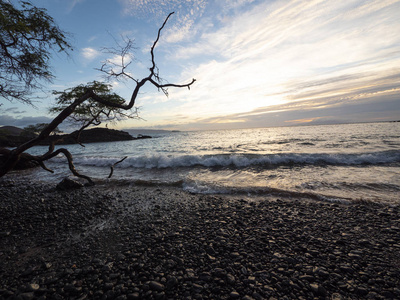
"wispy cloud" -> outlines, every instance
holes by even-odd
[[[6,108],[5,107],[4,112],[8,113],[17,114],[22,114],[26,112],[26,110],[21,110],[17,107],[8,107],[10,108]]]
[[[158,56],[163,51],[169,64],[180,66],[183,70],[179,77],[174,77],[174,82],[186,82],[194,78],[198,79],[189,92],[185,89],[171,89],[169,100],[163,95],[150,93],[142,96],[139,101],[146,107],[144,118],[169,127],[186,126],[194,129],[199,124],[205,128],[214,124],[236,124],[240,126],[270,126],[288,123],[295,124],[301,121],[318,122],[331,122],[343,119],[341,110],[346,109],[346,118],[351,121],[358,110],[366,109],[377,110],[380,104],[399,111],[395,96],[399,94],[400,54],[400,20],[397,13],[400,9],[400,0],[363,0],[333,1],[311,0],[264,1],[256,0],[187,1],[188,5],[176,6],[179,1],[167,1],[162,5],[153,1],[120,0],[124,5],[126,12],[135,16],[152,14],[158,18],[178,8],[179,16],[178,21],[169,22],[158,48]],[[360,115],[370,118],[373,113],[365,111]]]
[[[88,48],[83,48],[81,52],[82,56],[87,60],[90,61],[96,58],[101,55],[101,52],[93,48],[87,47]]]
[[[351,122],[380,121],[397,120],[400,113],[400,102],[398,99],[399,90],[380,95],[369,94],[369,96],[361,99],[342,99],[338,98],[326,99],[317,105],[316,103],[296,102],[279,105],[260,107],[249,112],[230,114],[212,117],[200,117],[196,118],[187,115],[176,117],[172,115],[162,117],[158,116],[164,122],[157,122],[167,128],[172,128],[189,130],[204,129],[221,129],[251,127],[262,127],[277,126],[298,125],[303,123],[314,124],[330,124],[344,122]]]
[[[334,96],[341,97],[358,90],[358,97],[367,97],[360,92],[370,84],[374,90],[389,91],[391,83],[385,76],[396,73],[396,66],[400,66],[400,36],[395,33],[400,32],[400,21],[396,12],[400,10],[400,1],[348,1],[344,2],[310,1],[292,1],[263,2],[252,8],[233,17],[219,28],[207,28],[192,45],[184,46],[169,54],[170,58],[183,64],[187,62],[189,66],[182,75],[182,80],[194,76],[197,80],[189,97],[186,91],[172,91],[173,98],[184,102],[179,108],[190,116],[221,116],[233,113],[251,111],[257,108],[308,99],[307,106],[319,105],[320,99]]]
[[[172,12],[176,12],[180,16],[184,17],[188,15],[196,16],[201,15],[208,1],[204,0],[188,0],[184,1],[178,0],[165,0],[161,1],[157,0],[119,0],[123,7],[125,14],[143,18],[148,19],[158,19],[167,15]]]
[[[178,0],[165,0],[160,2],[159,0],[119,0],[123,7],[124,14],[128,15],[132,15],[138,18],[157,21],[164,20],[167,15],[172,12],[175,12],[174,19],[166,30],[163,36],[169,42],[175,43],[189,38],[193,33],[193,26],[195,21],[202,17],[208,1],[204,0],[188,0],[184,1]]]
[[[88,41],[89,43],[94,41],[99,38],[98,37],[97,35],[96,35],[92,36],[88,39]]]
[[[21,127],[21,128],[25,127],[29,125],[32,125],[40,123],[49,123],[53,120],[52,119],[46,116],[29,117],[25,117],[17,118],[15,116],[6,114],[4,115],[0,115],[0,125],[4,125]]]
[[[305,124],[309,123],[314,122],[317,120],[325,119],[327,117],[314,117],[312,118],[299,119],[293,120],[287,120],[283,121],[286,123],[297,124]]]
[[[69,13],[73,10],[76,5],[85,1],[87,0],[69,0],[69,4],[67,12]]]

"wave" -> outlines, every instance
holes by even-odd
[[[380,165],[385,164],[400,163],[400,151],[385,151],[379,152],[352,154],[307,153],[290,153],[257,155],[251,154],[245,155],[229,154],[207,155],[182,155],[178,156],[162,155],[150,155],[133,157],[129,157],[117,166],[121,168],[134,168],[157,169],[174,168],[197,167],[205,167],[209,168],[216,167],[231,167],[235,168],[260,167],[272,168],[282,166],[298,166],[310,165],[325,166],[329,165],[338,166]],[[117,162],[121,158],[105,157],[78,157],[74,160],[77,164],[91,166],[108,167]]]
[[[308,199],[321,201],[328,202],[335,202],[348,203],[354,199],[347,197],[333,196],[329,196],[313,192],[302,191],[288,190],[269,187],[260,187],[256,188],[252,187],[225,187],[213,185],[212,186],[204,184],[198,182],[188,181],[182,184],[182,188],[186,191],[195,194],[210,194],[233,195],[260,196],[267,196],[282,197],[296,199]]]

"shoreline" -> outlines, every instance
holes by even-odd
[[[357,203],[346,204],[268,197],[246,198],[230,195],[208,195],[190,194],[176,187],[138,186],[126,184],[107,183],[66,192],[55,190],[55,184],[50,184],[0,179],[0,218],[2,223],[0,235],[0,298],[45,299],[278,299],[390,299],[400,298],[400,206]]]

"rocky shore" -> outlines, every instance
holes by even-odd
[[[57,191],[53,185],[6,179],[0,181],[0,299],[258,299],[400,299],[400,208],[365,203],[343,204],[305,200],[257,198],[214,195],[193,195],[174,187],[140,186],[111,182],[72,191]]]

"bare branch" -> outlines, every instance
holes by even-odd
[[[129,50],[133,48],[133,42],[131,39],[127,39],[128,44],[124,47],[122,47],[117,43],[120,49],[111,48],[106,48],[110,53],[114,54],[121,55],[122,61],[120,67],[122,68],[120,72],[116,73],[111,69],[107,66],[107,62],[98,70],[106,74],[107,74],[108,78],[114,77],[117,78],[121,76],[129,78],[136,82],[136,86],[133,92],[129,104],[112,104],[99,97],[94,93],[90,96],[98,102],[111,107],[116,107],[127,110],[133,107],[139,91],[142,86],[148,81],[149,81],[159,89],[161,89],[166,96],[168,96],[168,87],[186,87],[190,90],[190,86],[197,80],[193,79],[190,83],[184,84],[161,84],[162,80],[159,76],[159,71],[156,65],[155,60],[154,50],[160,38],[161,33],[170,17],[175,13],[171,12],[166,18],[161,26],[158,31],[157,37],[152,46],[150,51],[151,53],[151,59],[152,65],[150,69],[150,75],[140,81],[135,79],[131,76],[125,72],[128,65],[124,64],[124,58],[129,51]],[[153,76],[155,79],[154,81]]]
[[[54,173],[54,171],[46,167],[43,161],[38,161],[39,165],[45,170],[51,173]]]
[[[161,33],[162,30],[165,26],[167,22],[170,17],[170,16],[174,14],[174,12],[171,12],[164,21],[161,27],[159,28],[157,37],[153,44],[151,48],[151,54],[152,66],[150,69],[151,74],[154,75],[154,69],[156,68],[154,52],[154,48],[155,48],[157,43],[158,43]]]
[[[74,164],[73,163],[73,158],[71,154],[68,150],[64,148],[59,148],[61,149],[58,149],[54,152],[50,154],[42,160],[47,160],[52,158],[56,156],[61,153],[67,158],[70,171],[72,172],[74,176],[81,178],[82,178],[88,181],[90,185],[94,185],[94,183],[91,178],[85,175],[80,174],[75,168]]]
[[[155,81],[156,80],[150,79],[149,80],[150,82],[158,88],[160,89],[164,89],[168,87],[177,87],[181,88],[184,87],[188,87],[189,90],[190,88],[190,86],[195,83],[196,79],[191,79],[193,80],[189,83],[185,84],[160,84]]]
[[[105,78],[108,82],[112,77],[118,80],[123,79],[129,79],[138,82],[138,80],[132,77],[126,70],[132,63],[135,59],[133,53],[133,51],[137,49],[134,45],[134,40],[122,36],[122,40],[124,41],[125,45],[121,46],[115,38],[115,37],[111,35],[118,47],[118,48],[114,47],[108,48],[102,48],[102,52],[118,56],[121,58],[120,64],[108,59],[104,62],[100,69],[98,68],[95,69],[105,74]],[[119,71],[114,70],[118,69]]]
[[[118,164],[124,161],[127,157],[126,155],[124,158],[117,162],[113,164],[110,168],[111,168],[110,173],[108,177],[109,178],[111,178],[113,174],[114,170],[114,167]]]

